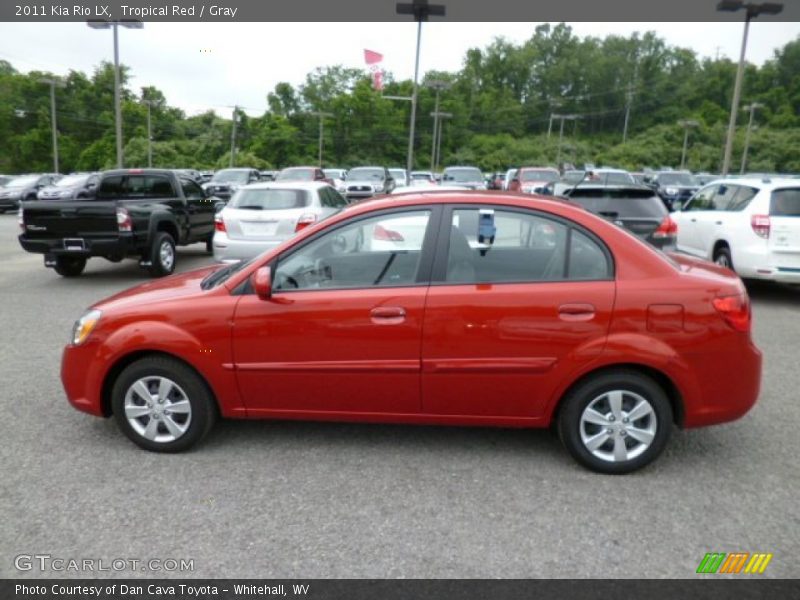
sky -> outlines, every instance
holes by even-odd
[[[138,92],[140,87],[152,85],[163,91],[169,103],[193,115],[210,109],[227,116],[235,103],[252,116],[262,115],[266,108],[266,95],[282,80],[298,86],[315,67],[339,65],[364,69],[363,49],[371,49],[384,55],[383,67],[397,79],[413,79],[416,26],[414,22],[376,23],[145,23],[143,30],[120,30],[120,62],[132,68],[130,87]],[[0,23],[0,59],[9,61],[18,71],[40,70],[62,75],[72,69],[89,73],[103,60],[113,61],[112,33],[107,30],[92,30],[83,23]],[[423,24],[419,79],[427,70],[458,71],[468,48],[485,48],[497,36],[519,44],[530,37],[538,23],[474,23],[433,21]],[[654,31],[670,45],[693,49],[701,58],[718,56],[738,60],[743,28],[741,23],[569,23],[576,35],[602,37],[611,34],[628,36],[636,32]],[[800,36],[800,23],[752,22],[747,47],[747,61],[759,65],[772,57],[775,50]]]

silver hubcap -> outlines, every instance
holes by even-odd
[[[185,392],[174,382],[164,377],[153,376],[142,378],[133,383],[126,392],[124,403],[125,415],[132,428],[140,435],[148,440],[163,443],[175,441],[187,431],[191,422],[191,405]]]
[[[724,267],[729,267],[729,262],[727,257],[725,254],[721,254],[717,256],[716,263],[717,264]]]
[[[166,270],[171,270],[174,262],[174,250],[172,246],[169,242],[165,241],[161,244],[159,252],[161,264]]]
[[[657,419],[652,406],[645,398],[633,392],[625,390],[614,390],[605,393],[592,400],[581,415],[580,426],[581,440],[588,451],[597,458],[610,462],[624,462],[640,456],[651,445],[657,430]]]

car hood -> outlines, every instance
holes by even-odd
[[[92,306],[102,311],[107,310],[111,311],[132,306],[140,307],[151,303],[183,298],[205,292],[200,287],[201,281],[210,273],[220,268],[224,268],[224,265],[214,265],[151,281],[135,286],[104,299]]]

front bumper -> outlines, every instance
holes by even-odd
[[[69,403],[78,410],[97,416],[106,416],[99,392],[102,386],[103,374],[99,369],[100,362],[95,359],[99,344],[90,340],[80,346],[69,344],[63,349],[61,368],[61,378]]]

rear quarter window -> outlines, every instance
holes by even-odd
[[[788,188],[773,191],[770,203],[770,215],[777,216],[800,217],[800,188]]]

